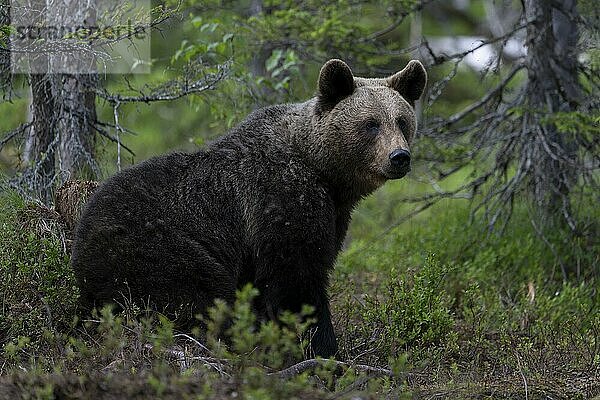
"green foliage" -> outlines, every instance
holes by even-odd
[[[8,38],[12,35],[16,33],[16,28],[10,25],[0,25],[0,46],[4,48],[8,47],[7,46]]]
[[[307,318],[303,321],[300,317],[309,315],[313,310],[307,309],[300,316],[285,312],[280,318],[280,324],[273,321],[264,321],[258,324],[253,309],[252,302],[258,294],[257,290],[250,285],[246,286],[237,292],[237,300],[231,308],[223,302],[218,302],[209,312],[209,318],[206,322],[208,343],[221,351],[220,356],[230,359],[236,359],[239,367],[255,366],[260,365],[275,369],[283,367],[285,363],[302,358],[302,349],[307,347],[307,343],[301,340],[312,319]],[[230,349],[223,345],[222,340],[225,336],[231,343]]]
[[[267,85],[268,89],[279,92],[286,91],[290,89],[291,76],[298,76],[300,72],[300,61],[297,55],[293,50],[287,49],[285,50],[275,49],[265,63],[265,67],[271,78],[267,80],[263,77],[259,77],[256,82],[259,86],[264,83]]]
[[[188,18],[182,28],[186,36],[178,45],[171,60],[172,65],[199,60],[206,65],[227,62],[230,68],[229,76],[209,98],[200,98],[194,101],[197,109],[210,120],[209,129],[218,134],[237,123],[253,109],[264,105],[303,100],[315,93],[317,73],[324,60],[334,57],[346,59],[365,73],[385,65],[395,72],[409,57],[392,54],[406,44],[396,38],[386,40],[384,46],[392,55],[379,55],[382,44],[366,37],[386,24],[390,24],[401,21],[418,2],[411,0],[396,2],[389,1],[363,2],[339,0],[295,2],[284,0],[273,0],[261,3],[260,10],[250,11],[250,5],[246,3],[197,2],[193,1],[186,2]],[[402,29],[407,31],[408,23],[402,23]]]
[[[586,371],[597,368],[599,358],[597,343],[600,332],[598,309],[600,299],[596,282],[599,247],[584,240],[555,240],[570,236],[558,230],[543,232],[551,243],[559,243],[552,248],[535,230],[529,221],[532,217],[526,205],[518,205],[504,235],[489,233],[485,224],[476,219],[470,222],[469,203],[454,201],[442,202],[411,220],[373,238],[364,232],[367,222],[383,227],[407,209],[399,204],[392,210],[376,208],[381,206],[376,194],[355,211],[361,225],[352,227],[354,240],[339,259],[332,291],[334,295],[333,315],[339,315],[339,333],[345,358],[364,357],[365,363],[386,363],[401,376],[403,371],[419,371],[435,382],[436,391],[453,390],[468,398],[471,390],[475,395],[485,390],[476,376],[499,377],[499,370],[521,371],[529,382],[543,385],[566,376],[565,371]],[[390,191],[381,197],[397,197],[407,189],[404,183],[384,189]],[[598,206],[587,203],[578,205],[588,216],[597,215]],[[521,393],[518,388],[498,384],[498,393]],[[584,388],[563,396],[589,396]],[[572,280],[563,281],[561,270],[564,266]]]
[[[545,118],[544,122],[554,124],[560,132],[574,136],[578,134],[587,140],[592,141],[600,135],[600,112],[596,111],[597,112],[593,115],[581,112],[558,112],[548,116]]]
[[[382,341],[383,351],[387,354],[394,355],[400,349],[444,343],[448,338],[454,324],[454,320],[449,308],[450,303],[448,297],[443,290],[444,279],[449,269],[436,261],[431,255],[419,271],[411,274],[407,272],[400,273],[395,267],[391,269],[390,277],[386,282],[386,290],[382,296],[367,296],[366,301],[367,305],[363,313],[364,323],[364,328],[378,330]]]
[[[27,336],[33,339],[31,346],[40,346],[45,332],[56,328],[67,329],[73,324],[78,292],[66,250],[66,242],[56,215],[51,210],[38,205],[24,202],[18,195],[12,192],[0,193],[0,299],[2,306],[0,314],[0,341],[4,343],[17,342],[22,344],[20,337]]]
[[[248,20],[253,30],[259,34],[263,41],[275,42],[280,41],[282,37],[291,38],[302,46],[310,46],[312,50],[321,52],[327,47],[341,49],[348,49],[351,44],[361,46],[361,39],[366,32],[365,26],[362,22],[360,12],[364,10],[364,4],[357,2],[350,2],[346,0],[336,0],[334,1],[308,1],[300,3],[292,1],[271,1],[265,6],[269,11],[253,16]]]

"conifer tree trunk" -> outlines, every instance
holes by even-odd
[[[55,131],[55,123],[54,119],[55,113],[52,76],[44,74],[31,74],[30,79],[31,96],[30,113],[31,125],[26,137],[23,160],[27,168],[26,172],[29,189],[39,196],[42,201],[47,202],[51,199],[51,191],[55,173],[55,153],[56,143],[54,143]]]
[[[10,97],[10,86],[11,82],[10,67],[10,54],[8,51],[8,40],[5,32],[0,32],[0,92],[3,96],[3,100]],[[4,26],[5,27],[10,25],[10,7],[9,0],[0,0],[0,27]]]
[[[31,98],[30,117],[32,124],[25,139],[24,160],[26,166],[25,183],[41,200],[47,203],[51,203],[53,190],[69,179],[79,178],[96,179],[98,171],[94,157],[94,125],[96,121],[95,98],[95,88],[97,84],[97,75],[86,70],[84,65],[73,64],[82,59],[76,54],[69,54],[65,57],[42,54],[37,61],[48,67],[48,71],[34,71],[30,75]],[[82,7],[77,0],[64,0],[57,10],[48,9],[46,1],[31,2],[34,7],[39,9],[40,21],[36,21],[41,25],[75,27],[95,24],[94,7]],[[68,72],[69,68],[73,69],[72,73]],[[76,67],[82,67],[81,71]]]
[[[576,44],[578,40],[576,0],[525,0],[525,14],[528,21],[534,22],[528,25],[527,32],[528,55],[527,59],[528,83],[528,103],[529,111],[537,114],[531,121],[535,127],[531,139],[534,143],[534,151],[535,173],[530,186],[535,199],[544,211],[549,220],[555,220],[558,216],[567,221],[571,218],[568,197],[578,175],[573,169],[577,148],[576,143],[554,125],[545,121],[545,117],[551,116],[558,112],[576,111],[579,102],[581,90],[578,80]]]

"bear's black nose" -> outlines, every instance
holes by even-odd
[[[410,152],[406,150],[402,149],[398,149],[391,152],[389,156],[392,166],[396,167],[397,168],[401,168],[406,167],[410,165]]]

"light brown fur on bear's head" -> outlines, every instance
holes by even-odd
[[[404,69],[387,78],[368,78],[354,77],[349,67],[343,61],[334,59],[325,63],[320,72],[313,124],[313,132],[318,143],[314,149],[316,155],[332,178],[337,180],[355,195],[360,197],[369,194],[389,179],[397,179],[403,177],[410,169],[410,145],[416,129],[416,119],[414,111],[414,102],[420,98],[426,84],[427,76],[423,65],[417,60],[411,60]]]

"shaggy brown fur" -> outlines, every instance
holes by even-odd
[[[284,310],[299,311],[304,303],[316,309],[316,332],[312,339],[312,350],[320,356],[333,356],[337,347],[331,322],[327,294],[328,277],[346,233],[352,210],[358,201],[388,180],[401,178],[411,169],[408,148],[417,126],[412,105],[422,93],[426,80],[425,70],[418,61],[411,61],[405,69],[386,79],[354,78],[349,67],[341,60],[330,60],[321,69],[317,96],[304,103],[274,106],[256,111],[230,132],[203,150],[193,154],[176,153],[155,158],[120,172],[100,186],[87,205],[76,233],[73,255],[73,266],[80,286],[82,303],[87,308],[128,297],[147,303],[173,316],[189,316],[205,310],[217,297],[232,303],[237,289],[249,281],[260,290],[255,311],[264,318],[275,318]]]
[[[72,232],[80,218],[85,204],[98,186],[98,182],[92,181],[70,180],[62,185],[56,192],[55,197],[55,210],[60,216],[68,232]]]

